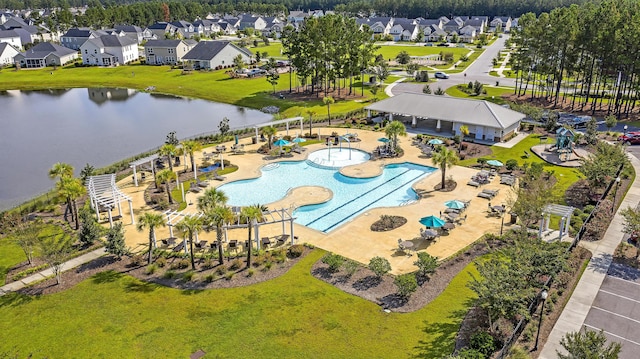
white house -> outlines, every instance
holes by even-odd
[[[0,43],[5,43],[9,44],[18,49],[22,48],[22,43],[20,35],[13,30],[8,30],[4,31],[0,31]]]
[[[250,63],[253,54],[249,50],[238,47],[229,41],[201,41],[192,49],[182,57],[183,61],[187,64],[191,65],[194,69],[214,69],[223,67],[232,66],[236,57],[241,54],[244,63]]]
[[[138,53],[137,42],[131,38],[124,36],[107,35],[87,40],[80,48],[83,64],[87,65],[110,66],[120,64],[125,64],[138,60]]]
[[[6,66],[10,65],[14,63],[14,57],[19,54],[19,51],[11,45],[7,43],[0,43],[0,67]]]

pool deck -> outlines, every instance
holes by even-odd
[[[391,264],[393,274],[403,274],[418,269],[412,263],[418,258],[397,251],[399,239],[413,241],[415,251],[425,251],[440,258],[449,257],[480,238],[484,233],[500,233],[501,218],[488,216],[487,209],[489,201],[493,205],[506,204],[514,193],[509,186],[499,185],[499,178],[479,188],[468,186],[467,182],[478,170],[455,166],[447,170],[446,177],[452,177],[457,183],[457,188],[451,192],[434,191],[434,187],[441,181],[441,171],[437,170],[414,185],[421,198],[414,203],[399,207],[373,209],[368,211],[328,233],[323,233],[295,223],[294,231],[299,243],[309,243],[329,251],[337,253],[365,264],[373,257],[380,256],[387,258]],[[241,143],[245,143],[245,154],[224,153],[224,158],[239,167],[238,171],[225,175],[226,181],[211,180],[209,186],[218,186],[231,181],[260,176],[260,166],[279,161],[305,160],[308,153],[325,147],[324,143],[305,146],[307,151],[280,159],[273,159],[255,152],[262,143],[251,145],[249,139],[241,139]],[[471,200],[471,204],[464,214],[468,216],[466,221],[435,241],[426,241],[420,238],[420,217],[437,215],[445,209],[444,202],[454,199]],[[345,175],[355,177],[371,177],[380,174],[385,164],[411,162],[423,165],[433,166],[432,161],[423,156],[420,150],[412,144],[412,137],[400,137],[400,146],[406,151],[402,157],[372,160],[362,164],[343,168],[341,172]],[[331,198],[332,192],[322,187],[308,186],[294,189],[284,198],[267,206],[271,209],[290,208],[313,203],[321,203]],[[144,190],[152,181],[152,176],[148,177],[138,188],[134,186],[130,176],[117,183],[122,191],[132,197],[135,217],[144,211],[151,210],[144,202]],[[339,132],[337,134],[358,133],[361,142],[352,143],[352,147],[371,152],[380,144],[377,140],[383,133],[345,128],[320,128],[321,133]],[[126,242],[134,251],[145,249],[148,239],[148,231],[139,232],[131,225],[126,205],[123,205],[123,220]],[[409,220],[402,226],[389,232],[372,232],[369,227],[384,214],[402,216]],[[282,223],[260,226],[260,237],[282,235]],[[189,192],[186,197],[188,205],[184,213],[195,213],[198,194]],[[247,237],[247,229],[228,230],[227,238],[245,241]],[[484,188],[500,189],[497,196],[490,201],[476,196]],[[169,237],[168,227],[161,227],[155,231],[158,239]],[[200,233],[199,238],[210,241],[215,240],[215,233]],[[203,158],[202,153],[196,153],[196,160],[199,164]],[[256,187],[256,191],[269,190]],[[288,224],[285,231],[290,235]],[[510,226],[505,222],[505,229]],[[228,149],[232,142],[226,144]],[[279,135],[286,134],[282,130]]]

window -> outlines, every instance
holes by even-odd
[[[94,54],[97,54],[97,49],[94,49]]]
[[[173,48],[169,48],[168,51],[169,54],[173,54],[174,53],[174,49]]]
[[[86,48],[85,50],[85,54],[88,54],[88,50]]]

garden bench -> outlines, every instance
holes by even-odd
[[[530,156],[530,155],[525,149],[524,154],[524,156],[527,158],[531,157]]]

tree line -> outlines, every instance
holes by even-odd
[[[516,31],[513,40],[518,49],[511,59],[511,67],[518,73],[515,93],[522,96],[529,90],[533,98],[544,98],[556,105],[560,103],[569,104],[572,110],[589,111],[593,114],[597,111],[602,111],[619,117],[628,115],[635,110],[638,94],[637,89],[640,85],[640,61],[638,56],[640,48],[636,39],[640,33],[640,3],[633,0],[606,0],[600,3],[590,3],[555,9],[548,13],[543,13],[537,16],[529,12],[521,17],[519,23],[520,29]]]
[[[197,16],[202,17],[209,13],[254,13],[266,15],[273,15],[291,10],[312,10],[316,9],[333,10],[351,15],[371,15],[415,18],[417,17],[432,18],[455,15],[516,16],[529,12],[538,14],[548,12],[557,7],[583,3],[587,0],[457,0],[399,0],[395,1],[383,0],[328,0],[324,1],[314,0],[247,0],[240,2],[230,2],[226,0],[191,0],[187,1],[171,1],[167,3],[176,10],[174,20],[193,20]],[[82,7],[87,5],[91,8],[99,5],[106,11],[118,16],[118,21],[139,25],[150,24],[161,19],[158,8],[159,1],[99,0],[0,0],[0,8],[13,9],[29,9]],[[128,21],[128,14],[137,21]]]
[[[287,26],[284,31],[282,37],[283,54],[289,58],[303,87],[310,87],[311,92],[319,94],[322,90],[326,95],[331,89],[337,90],[339,94],[348,84],[350,95],[353,90],[353,76],[360,76],[363,70],[368,69],[375,56],[376,47],[372,39],[372,33],[368,28],[361,32],[355,19],[336,15],[330,15],[322,17],[309,19],[297,30],[291,26]]]

